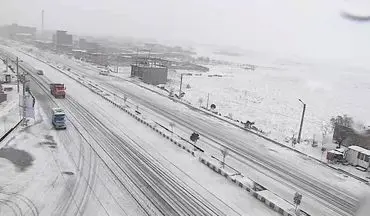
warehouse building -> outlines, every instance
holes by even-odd
[[[141,58],[142,59],[137,58],[136,63],[131,65],[131,77],[138,77],[145,83],[153,85],[166,84],[168,75],[168,69],[159,59]]]
[[[53,36],[53,42],[57,51],[63,51],[68,52],[72,51],[73,43],[73,38],[71,34],[67,34],[67,31],[65,31],[57,30],[55,34]]]

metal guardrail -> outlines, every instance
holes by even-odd
[[[13,131],[15,130],[13,129],[16,129],[22,121],[21,119],[17,124],[13,127],[1,137],[0,138],[0,143]]]

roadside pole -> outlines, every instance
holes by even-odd
[[[25,94],[26,86],[25,88],[26,81],[24,71],[23,72],[23,86],[22,84],[23,90],[22,88],[23,96],[23,113],[22,115],[23,119],[22,117],[23,125],[25,126],[27,125],[26,120],[26,99]]]
[[[299,131],[298,138],[297,142],[300,143],[302,130],[303,126],[305,112],[306,108],[306,104],[300,99],[299,100],[303,105],[303,109],[301,118],[300,127]]]
[[[17,91],[19,94],[19,66],[18,65],[19,61],[17,56],[16,59],[16,66],[17,80]]]
[[[23,126],[27,126],[26,115],[27,108],[26,103],[26,85],[27,81],[26,78],[26,74],[25,70],[23,70],[22,77],[22,89],[23,87],[22,91],[23,95],[22,94],[23,98],[22,98],[23,100],[23,104],[22,109],[23,107],[22,114],[22,122]]]
[[[179,93],[179,97],[181,97],[182,87],[183,74],[181,74],[180,77],[180,86]]]
[[[6,73],[8,73],[8,59],[7,55],[5,60],[6,68]]]
[[[209,100],[209,96],[210,94],[208,92],[207,99],[207,104],[206,107],[208,111]]]

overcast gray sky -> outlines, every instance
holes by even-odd
[[[340,17],[340,11],[343,7],[342,1],[337,0],[182,0],[1,0],[0,13],[0,24],[16,23],[41,27],[41,10],[45,9],[45,27],[51,29],[64,29],[76,33],[153,38],[177,41],[192,41],[204,43],[236,45],[245,48],[276,51],[283,53],[297,53],[306,56],[313,56],[325,58],[355,59],[365,61],[370,57],[369,41],[370,37],[370,23],[354,23]]]

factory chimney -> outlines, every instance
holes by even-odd
[[[44,10],[42,10],[41,14],[42,12],[41,16],[42,14],[42,20],[41,29],[41,33],[43,36],[44,30]]]

